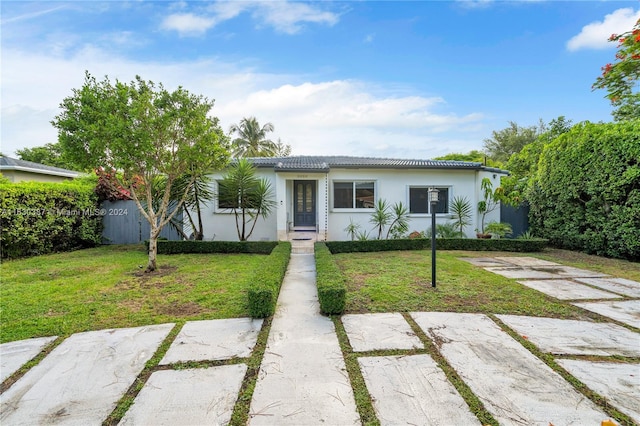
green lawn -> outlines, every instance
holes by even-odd
[[[0,273],[2,280],[0,288],[0,343],[33,337],[57,335],[64,336],[83,331],[202,319],[230,318],[248,316],[246,287],[249,277],[265,256],[250,254],[218,254],[158,255],[159,270],[150,274],[143,273],[147,258],[145,249],[141,246],[103,246],[98,248],[2,262]]]
[[[638,280],[640,276],[640,264],[609,259],[558,250],[545,251],[539,254],[521,254],[494,252],[441,251],[437,253],[437,289],[431,289],[431,253],[427,250],[386,252],[335,254],[336,262],[347,278],[347,313],[432,311],[474,312],[496,314],[512,314],[566,318],[585,318],[585,311],[520,284],[515,281],[484,270],[458,259],[464,257],[516,256],[535,256],[565,264],[607,273],[620,277]]]

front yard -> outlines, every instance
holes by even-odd
[[[136,326],[191,320],[242,317],[249,316],[246,291],[247,281],[264,256],[252,254],[220,254],[158,255],[159,270],[150,274],[142,273],[148,256],[143,246],[104,246],[97,248],[2,262],[0,272],[2,279],[0,290],[0,313],[2,324],[0,331],[0,343],[34,337],[58,335],[64,336],[83,331]]]
[[[431,288],[430,251],[406,251],[334,254],[336,262],[347,278],[347,300],[346,313],[432,311],[442,311],[499,314],[511,314],[579,319],[585,317],[585,311],[496,274],[485,271],[459,259],[463,257],[531,256],[564,264],[633,280],[640,281],[640,264],[620,260],[610,259],[562,250],[546,250],[541,253],[525,254],[494,252],[445,251],[437,252],[437,290]]]

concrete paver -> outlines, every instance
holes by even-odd
[[[254,393],[250,408],[250,425],[354,425],[360,423],[351,386],[333,323],[329,318],[320,315],[315,282],[315,262],[313,254],[292,254],[287,273],[283,282]]]
[[[528,268],[522,267],[486,267],[485,270],[501,275],[507,278],[516,279],[559,279],[563,277],[558,274],[550,272],[536,270]]]
[[[583,277],[587,278],[594,277],[607,277],[607,275],[602,273],[582,269],[563,265],[559,265],[557,266],[533,267],[535,270],[557,274],[563,277],[571,277],[569,278]]]
[[[594,286],[630,297],[640,298],[640,282],[630,280],[621,278],[576,278],[576,281]]]
[[[602,396],[611,404],[640,424],[640,364],[616,363],[566,359],[559,359],[555,361],[588,387]]]
[[[57,336],[49,337],[35,338],[12,342],[5,343],[0,345],[0,382],[5,380],[23,366],[27,362],[34,358],[37,355],[47,346],[57,338]]]
[[[572,303],[574,305],[599,314],[638,328],[640,328],[640,300],[630,300],[626,301],[616,301],[594,302],[590,302]]]
[[[208,424],[217,425],[228,424],[247,368],[246,364],[236,364],[199,369],[171,370],[158,371],[153,373],[120,423],[122,425],[165,425],[169,426],[178,425],[203,425]]]
[[[462,260],[472,264],[472,265],[482,267],[497,267],[514,266],[508,262],[497,260],[499,259],[488,257],[483,257],[481,258],[459,258],[459,260]]]
[[[444,373],[429,355],[364,357],[358,359],[365,382],[373,401],[374,409],[381,425],[481,425],[476,417],[470,412],[469,407],[446,377]]]
[[[535,267],[558,266],[562,266],[557,263],[536,258],[532,257],[524,256],[497,256],[493,258],[495,259],[513,265],[524,267]]]
[[[417,323],[434,342],[448,362],[500,423],[506,425],[538,424],[589,425],[598,424],[608,418],[595,404],[578,392],[558,374],[502,330],[487,316],[480,314],[464,314],[429,312],[411,314]]]
[[[160,363],[162,365],[178,362],[230,359],[236,357],[249,357],[256,343],[263,321],[249,318],[234,318],[232,319],[225,319],[187,322],[178,334]]]
[[[524,336],[542,351],[547,353],[573,355],[586,355],[640,357],[640,335],[621,326],[610,323],[599,323],[574,320],[507,315],[496,315],[499,319],[519,334]]]
[[[125,393],[175,324],[163,324],[153,326],[122,329],[115,329],[80,333],[70,336],[0,396],[0,421],[3,425],[60,424],[75,424],[80,425],[99,424],[111,413],[120,397]]]
[[[599,299],[609,299],[622,298],[619,295],[601,290],[595,289],[591,287],[568,280],[518,280],[519,283],[561,300]]]
[[[424,346],[400,313],[375,313],[372,314],[343,315],[341,319],[348,337],[350,343],[354,352],[391,349],[406,349],[423,348]]]

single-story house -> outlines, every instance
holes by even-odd
[[[293,156],[289,157],[250,158],[257,169],[257,177],[269,179],[273,189],[276,207],[266,219],[259,218],[250,240],[290,240],[296,231],[315,231],[317,240],[349,240],[350,236],[346,229],[350,223],[360,224],[360,231],[368,232],[370,238],[378,237],[370,220],[377,201],[383,199],[390,205],[401,202],[409,209],[409,231],[426,231],[431,225],[430,205],[427,190],[433,186],[439,190],[439,201],[435,206],[437,224],[451,221],[450,205],[454,197],[465,197],[472,205],[472,225],[465,229],[466,236],[475,238],[475,229],[481,228],[481,216],[477,210],[478,202],[483,200],[481,182],[483,178],[489,178],[496,189],[500,184],[500,177],[509,173],[504,170],[488,167],[476,162],[397,159],[341,156]],[[238,240],[235,217],[229,209],[221,208],[216,199],[203,211],[205,240]],[[500,220],[500,208],[487,215],[485,222]],[[217,194],[218,182],[226,173],[222,171],[214,174],[213,189]]]
[[[0,156],[0,173],[12,182],[30,181],[49,182],[60,182],[78,177],[81,173],[74,171],[42,164],[8,157],[4,156]]]

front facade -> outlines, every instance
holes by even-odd
[[[480,229],[481,218],[477,211],[477,203],[482,200],[480,185],[483,178],[488,177],[496,188],[500,183],[500,176],[505,175],[506,171],[486,167],[479,163],[427,160],[402,160],[358,157],[324,156],[295,156],[297,157],[251,158],[258,171],[258,177],[268,179],[271,183],[276,205],[270,216],[265,219],[259,218],[250,240],[288,240],[299,231],[315,233],[317,240],[347,240],[351,238],[346,229],[351,223],[359,225],[360,233],[367,234],[369,238],[378,238],[370,219],[378,200],[385,200],[390,206],[401,201],[409,210],[409,231],[426,231],[431,225],[431,212],[427,192],[430,187],[438,188],[440,201],[435,205],[436,219],[439,224],[451,221],[450,205],[454,197],[465,197],[472,206],[472,225],[464,229],[468,237],[475,237],[475,228]],[[228,209],[220,208],[216,199],[204,214],[205,219],[204,240],[238,240],[234,214]],[[493,220],[500,221],[499,209],[486,215],[485,223]],[[217,182],[225,175],[221,172],[213,175],[217,191]]]

